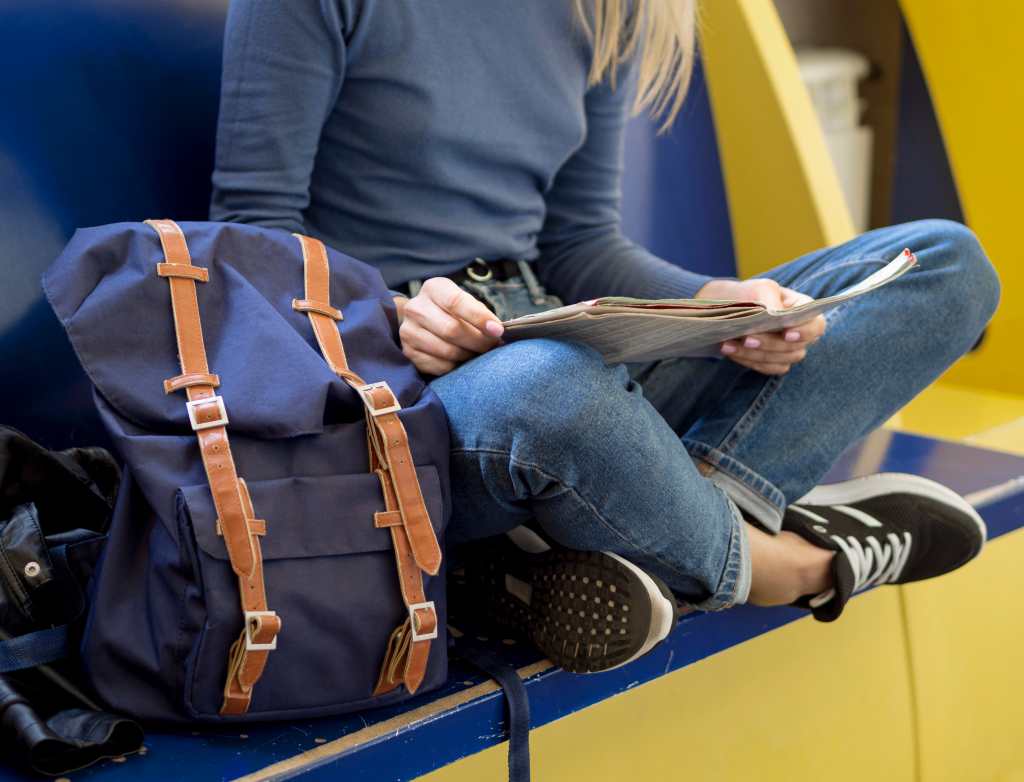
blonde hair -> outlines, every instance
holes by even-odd
[[[578,15],[593,45],[593,55],[587,82],[592,86],[608,79],[614,89],[618,66],[640,51],[636,96],[632,109],[635,115],[647,109],[652,117],[664,119],[659,132],[667,131],[678,114],[684,100],[692,71],[695,43],[696,15],[696,0],[575,0]]]

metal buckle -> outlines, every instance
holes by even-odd
[[[215,396],[186,402],[186,406],[190,423],[193,430],[198,431],[218,426],[226,426],[228,423],[228,418],[222,397],[216,394]],[[196,406],[213,402],[217,406],[219,413],[219,417],[215,420],[203,422],[198,421],[195,410]]]
[[[408,606],[412,636],[412,642],[416,642],[436,639],[438,636],[438,625],[437,614],[434,601],[427,601],[427,602],[411,604]],[[417,632],[417,621],[415,615],[416,610],[425,610],[428,609],[434,614],[435,620],[435,628],[429,633],[421,634]]]
[[[397,397],[391,389],[386,381],[381,381],[358,387],[358,391],[365,401],[367,408],[373,416],[377,416],[399,411],[401,407],[397,400]],[[384,408],[375,408],[373,400],[369,393],[376,388],[386,388],[395,400],[395,404]]]
[[[468,278],[477,282],[485,282],[493,279],[493,269],[481,258],[476,258],[466,267],[465,272]],[[482,267],[483,271],[478,271],[474,266]]]
[[[277,637],[276,634],[270,643],[262,644],[253,642],[252,637],[250,633],[251,621],[258,617],[276,617],[276,611],[244,611],[245,625],[245,647],[247,651],[269,651],[277,649]]]

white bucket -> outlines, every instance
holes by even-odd
[[[869,73],[870,64],[866,57],[845,48],[797,48],[797,59],[802,79],[807,87],[824,133],[827,145],[837,171],[838,177],[856,229],[860,232],[866,231],[869,223],[870,189],[873,134],[872,129],[859,125],[864,106],[858,95],[859,82]]]

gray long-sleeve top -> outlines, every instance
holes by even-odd
[[[621,234],[620,209],[624,125],[633,94],[631,67],[620,68],[617,90],[606,84],[588,88],[586,77],[592,50],[567,0],[233,0],[228,17],[211,218],[306,232],[380,269],[389,285],[457,271],[476,257],[535,260],[544,285],[567,302],[607,295],[690,298],[709,279],[659,259]]]

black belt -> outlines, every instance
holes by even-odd
[[[505,281],[521,277],[521,272],[518,261],[503,259],[488,261],[481,259],[476,259],[466,267],[445,276],[459,284],[468,281],[472,282]],[[411,295],[413,285],[418,293],[420,281],[401,283],[393,289],[405,295]]]
[[[520,277],[521,273],[518,261],[503,259],[488,261],[481,259],[475,259],[466,267],[447,276],[455,282],[460,283],[467,281],[476,282],[485,282],[494,280],[503,281]]]

